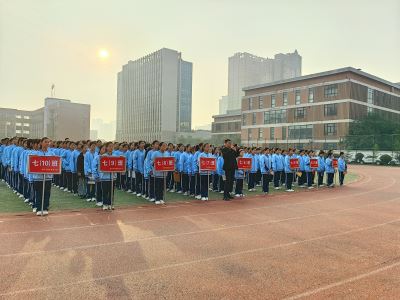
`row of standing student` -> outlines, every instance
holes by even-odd
[[[46,138],[49,154],[61,156],[62,160],[62,174],[48,177],[50,182],[61,189],[80,196],[88,201],[94,201],[105,209],[112,209],[111,202],[112,197],[111,174],[99,172],[99,159],[101,155],[126,156],[127,172],[123,174],[118,174],[115,178],[116,188],[135,194],[157,204],[164,204],[164,173],[154,171],[154,159],[158,157],[167,156],[175,158],[176,171],[168,173],[166,177],[166,191],[180,193],[207,201],[210,183],[211,190],[222,193],[225,179],[223,167],[223,158],[219,147],[212,147],[207,143],[194,146],[166,144],[155,141],[150,146],[146,146],[145,142],[127,144],[88,142],[72,142],[68,141],[58,142],[54,145]],[[332,153],[325,154],[322,150],[318,155],[319,166],[317,170],[310,169],[310,158],[314,158],[314,152],[276,149],[245,148],[241,150],[237,148],[238,156],[252,158],[252,166],[251,171],[235,170],[235,189],[234,194],[238,197],[243,195],[243,182],[247,181],[249,191],[254,191],[254,186],[262,184],[263,193],[269,193],[269,183],[273,182],[275,189],[279,189],[281,185],[285,185],[288,192],[292,191],[292,183],[296,178],[299,170],[298,185],[302,188],[306,183],[309,188],[313,186],[315,170],[318,175],[318,185],[323,185],[324,172],[327,174],[327,186],[333,186],[333,175],[335,171],[332,165]],[[23,198],[33,206],[33,210],[37,211],[38,207],[34,203],[35,193],[29,193],[29,187],[24,189],[25,183],[21,185],[20,182],[30,181],[26,169],[27,155],[35,148],[41,148],[43,142],[28,146],[29,139],[12,139],[9,143],[2,141],[1,154],[2,162],[1,175],[6,174],[8,183]],[[199,172],[199,157],[214,157],[218,163],[216,172]],[[342,186],[347,167],[342,152],[339,159],[339,181]],[[299,158],[300,168],[296,171],[290,168],[290,158]],[[17,168],[16,161],[26,165]],[[21,177],[26,179],[17,180]]]

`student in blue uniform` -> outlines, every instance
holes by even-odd
[[[209,179],[208,171],[203,171],[199,170],[200,180],[200,192],[201,200],[204,201],[208,201],[208,192],[209,186],[208,177]],[[200,165],[200,158],[204,157],[205,158],[210,158],[213,156],[210,152],[210,143],[206,143],[202,145],[202,152],[199,154],[198,159],[198,165]]]
[[[103,174],[105,173],[101,173],[99,169],[100,161],[100,157],[106,153],[106,146],[102,144],[99,148],[99,152],[94,156],[91,167],[92,176],[96,183],[95,185],[96,187],[96,205],[100,207],[103,206],[103,191],[102,186]]]
[[[212,191],[214,192],[218,192],[218,187],[219,183],[218,179],[219,177],[217,171],[217,170],[213,172],[212,177]],[[217,162],[220,155],[220,149],[221,148],[217,147],[213,149],[213,155]]]
[[[251,165],[251,169],[249,174],[248,191],[250,192],[254,192],[255,190],[256,178],[256,174],[258,170],[259,165],[258,161],[258,157],[256,154],[256,148],[253,147],[251,150],[251,154],[248,157],[252,159]]]
[[[143,141],[139,141],[138,144],[138,148],[133,152],[132,161],[132,165],[133,171],[135,174],[135,180],[136,188],[135,186],[136,195],[137,197],[141,197],[145,198],[144,188],[145,188],[143,175],[144,173],[145,148],[145,142]]]
[[[325,169],[327,176],[327,186],[330,187],[334,187],[334,182],[333,184],[335,170],[333,166],[333,153],[331,152],[329,152],[325,161]]]
[[[283,171],[284,167],[283,162],[283,158],[281,154],[281,149],[277,148],[275,152],[276,153],[272,155],[272,163],[271,163],[274,176],[274,187],[276,190],[280,189],[280,185],[281,173]]]
[[[318,186],[323,186],[324,184],[323,179],[324,181],[325,163],[325,154],[323,150],[322,149],[319,153],[318,158],[318,166],[317,170],[318,178]]]
[[[86,201],[89,202],[93,201],[92,202],[96,201],[96,184],[93,176],[92,165],[93,167],[93,162],[95,158],[98,154],[96,152],[96,142],[90,142],[89,147],[89,148],[84,156],[84,172],[86,180],[86,190],[87,188],[86,195]],[[99,203],[98,206],[102,206]]]
[[[288,154],[285,158],[284,163],[284,171],[286,175],[286,192],[293,192],[292,186],[293,178],[295,170],[291,169],[290,164],[290,159],[294,158],[293,155],[293,150],[291,149],[289,149]]]
[[[176,172],[178,172],[179,180],[176,180],[174,183],[175,189],[171,189],[170,191],[173,192],[182,193],[182,188],[183,190],[182,184],[183,186],[183,182],[182,175],[183,177],[182,171],[183,170],[178,167],[177,167]],[[184,147],[182,144],[178,144],[178,149],[173,155],[175,159],[175,166],[179,166],[183,166],[183,165],[180,161],[182,158],[184,151]]]
[[[243,191],[243,185],[245,174],[244,170],[235,169],[235,197],[242,197],[244,196]],[[241,149],[239,151],[239,157],[237,158],[243,157],[245,152],[243,151],[245,150]]]
[[[166,188],[168,192],[172,191],[174,188],[174,171],[170,171],[167,173],[166,184]],[[168,157],[174,157],[175,159],[175,153],[180,150],[181,144],[177,145],[176,151],[173,143],[168,143],[168,147],[166,153]],[[176,160],[175,163],[175,169],[177,165],[177,164]]]
[[[260,169],[262,176],[262,189],[264,194],[268,194],[269,193],[269,189],[270,175],[272,169],[271,162],[269,154],[269,148],[265,148],[260,156],[259,165],[260,163]]]
[[[217,160],[217,173],[219,185],[218,192],[222,194],[223,192],[224,194],[224,185],[225,181],[224,179],[225,175],[225,171],[223,170],[224,160],[222,155],[219,155],[218,159]]]
[[[49,205],[50,205],[51,183],[54,175],[49,174],[45,175],[45,182],[43,183],[43,179],[43,175],[39,174],[33,174],[33,183],[35,194],[35,203],[36,213],[38,216],[43,215],[48,215]],[[49,151],[48,147],[51,140],[45,137],[40,140],[40,149],[36,153],[36,155],[43,156],[53,156],[54,154],[53,152]],[[44,184],[43,210],[42,212],[42,208],[43,184]]]
[[[343,186],[345,176],[347,172],[347,164],[344,156],[344,152],[340,152],[340,156],[338,159],[338,166],[339,178],[339,182],[340,186]]]
[[[190,184],[191,163],[191,147],[188,143],[185,148],[185,151],[181,154],[179,159],[179,163],[177,167],[177,172],[179,172],[181,181],[182,191],[185,196],[189,196],[190,194],[190,187],[189,182]]]
[[[153,174],[155,182],[155,205],[164,204],[164,179],[165,175],[164,172],[156,171],[155,168],[154,162],[156,158],[166,157],[168,156],[167,151],[167,145],[165,142],[161,142],[160,144],[159,142],[159,149],[154,151],[152,156],[152,160]]]
[[[313,188],[312,183],[312,171],[310,163],[310,151],[306,151],[304,156],[303,157],[304,170],[306,174],[306,181],[308,189],[312,189]]]

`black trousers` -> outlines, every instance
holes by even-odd
[[[274,171],[274,187],[279,187],[280,177],[281,179],[281,172],[283,171]]]
[[[35,195],[35,200],[34,207],[39,211],[41,211],[42,202],[43,190],[43,181],[34,181],[33,183]],[[49,202],[51,189],[51,180],[46,180],[45,182],[44,193],[43,206],[43,210],[48,210],[49,206]]]
[[[208,197],[208,175],[200,175],[200,191],[201,197]]]
[[[268,174],[262,174],[262,183],[263,191],[264,193],[268,193],[269,191],[269,187],[270,175]]]
[[[226,198],[230,196],[230,192],[232,192],[233,188],[234,174],[234,170],[232,170],[228,169],[230,170],[225,170],[226,181],[224,183],[224,198]]]
[[[333,184],[334,178],[334,173],[327,173],[327,184],[328,186]]]
[[[189,175],[185,173],[182,173],[182,177],[181,175],[182,181],[182,192],[189,192]]]
[[[112,188],[111,181],[101,181],[102,195],[102,199],[103,205],[111,205],[112,199]],[[113,193],[115,190],[115,184],[114,182],[114,186]]]
[[[235,190],[235,194],[238,195],[242,195],[243,193],[243,183],[244,179],[236,179]]]
[[[344,172],[339,171],[339,181],[340,185],[343,185],[345,176]]]
[[[135,172],[136,177],[135,180],[135,191],[139,194],[144,194],[143,189],[143,174],[142,174],[139,172]]]
[[[324,172],[318,172],[318,184],[319,186],[323,184],[324,174]]]
[[[155,177],[155,200],[158,201],[163,200],[164,192],[164,178],[162,177]]]
[[[293,175],[294,177],[293,173],[286,173],[286,187],[288,190],[292,189]]]

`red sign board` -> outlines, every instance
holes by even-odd
[[[100,159],[100,164],[99,168],[100,172],[109,173],[118,172],[122,172],[120,173],[126,172],[126,158],[123,156],[101,156]]]
[[[175,161],[174,157],[156,157],[154,161],[154,165],[155,171],[160,172],[165,172],[174,171],[175,169]]]
[[[28,173],[41,174],[61,174],[61,164],[62,166],[61,157],[59,156],[47,156],[33,155],[29,155],[28,158]]]
[[[334,168],[338,168],[338,160],[337,159],[333,159],[332,162],[333,169]]]
[[[310,167],[315,169],[319,167],[319,164],[318,159],[314,158],[311,158],[310,161]]]
[[[293,169],[298,169],[299,167],[299,159],[297,158],[291,158],[290,161],[290,168]]]
[[[250,158],[245,158],[241,157],[237,159],[237,163],[239,171],[240,170],[251,170],[252,166],[252,159]]]
[[[216,171],[216,158],[200,157],[199,159],[200,161],[199,166],[199,170],[202,171]]]

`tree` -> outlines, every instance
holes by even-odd
[[[370,114],[358,121],[351,123],[349,129],[349,133],[345,141],[346,147],[347,149],[366,150],[379,148],[381,150],[395,150],[394,148],[396,143],[400,138],[400,122],[386,119],[378,113]]]

